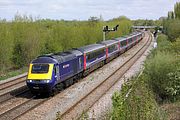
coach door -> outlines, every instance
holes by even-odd
[[[59,70],[59,65],[56,65],[55,70],[55,75],[56,81],[59,81],[60,77]]]
[[[82,59],[83,58],[79,57],[79,70],[83,69],[82,68]]]

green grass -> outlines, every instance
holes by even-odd
[[[16,70],[12,70],[14,71],[7,72],[4,74],[2,73],[0,77],[0,80],[4,80],[9,78],[12,77],[22,74],[28,71],[28,68],[27,67],[23,67],[23,68]]]
[[[167,119],[170,120],[178,120],[180,117],[180,101],[175,101],[177,102],[171,103],[172,102],[162,104],[160,107],[161,107],[161,109],[165,111],[167,115]]]

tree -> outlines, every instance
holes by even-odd
[[[101,20],[97,17],[92,16],[87,20],[93,22],[97,22]]]
[[[18,41],[16,42],[15,43],[13,50],[12,62],[16,65],[17,68],[20,68],[24,66],[25,64],[24,58],[23,51],[22,43]]]
[[[175,17],[174,16],[174,12],[173,11],[169,11],[168,14],[168,19],[174,19]]]
[[[180,19],[180,2],[177,2],[174,7],[174,11],[175,17],[176,19]]]

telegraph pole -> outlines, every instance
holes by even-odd
[[[106,39],[106,34],[111,31],[117,31],[117,29],[119,26],[120,25],[116,25],[116,26],[110,29],[109,28],[108,26],[103,26],[103,41],[107,40]]]

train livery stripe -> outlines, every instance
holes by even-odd
[[[106,47],[106,58],[108,58],[108,47]]]
[[[53,68],[53,64],[49,64],[49,69],[48,73],[35,73],[37,74],[31,73],[32,67],[33,64],[30,64],[28,75],[28,78],[26,79],[38,80],[42,80],[51,79],[52,78]]]
[[[118,42],[119,52],[121,50],[121,46],[120,42]]]
[[[84,70],[86,70],[86,54],[84,54]]]

